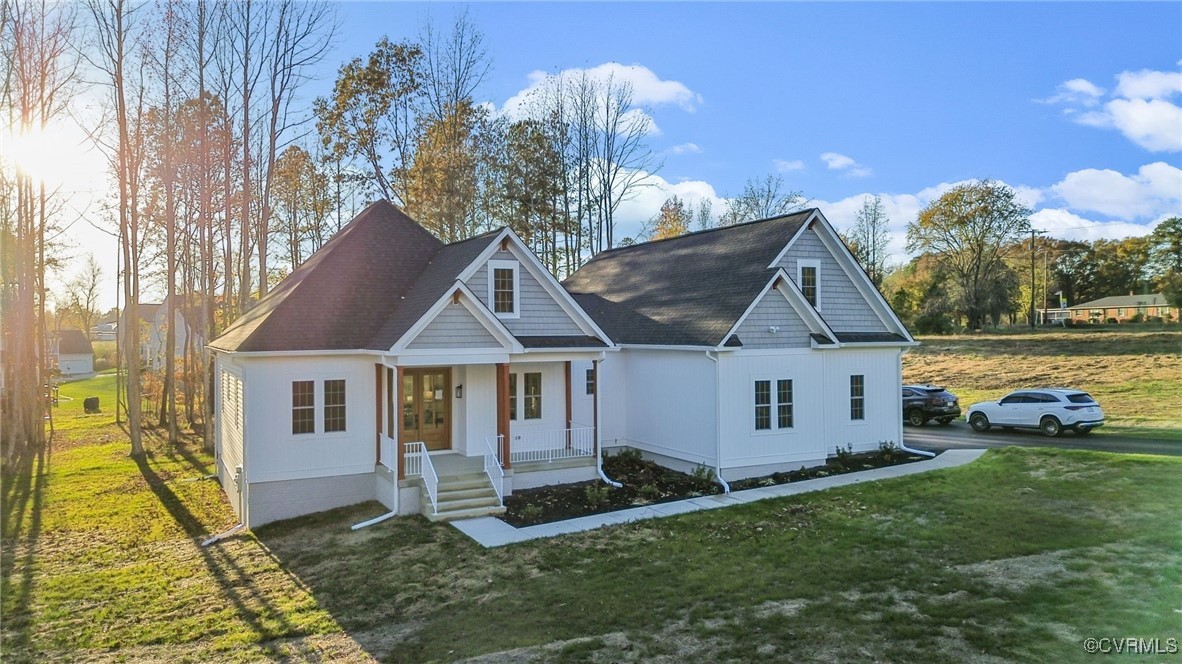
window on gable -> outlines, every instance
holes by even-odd
[[[865,420],[864,403],[864,375],[850,375],[850,420]]]
[[[324,432],[341,432],[346,430],[345,379],[324,380]]]
[[[812,306],[816,307],[818,300],[820,268],[819,260],[798,260],[798,283],[802,293],[806,299]]]
[[[315,395],[314,381],[293,381],[292,386],[292,434],[306,434],[315,432]]]
[[[519,313],[519,285],[518,264],[514,261],[492,260],[488,262],[490,303],[494,314],[500,317],[516,317]]]

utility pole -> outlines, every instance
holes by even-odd
[[[1035,263],[1035,239],[1036,235],[1043,235],[1046,231],[1039,231],[1031,228],[1030,253],[1031,264],[1030,275],[1031,292],[1030,297],[1030,310],[1029,323],[1032,330],[1035,326],[1036,302],[1035,296],[1036,290],[1035,272],[1036,268]]]

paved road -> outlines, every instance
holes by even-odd
[[[987,432],[979,433],[972,430],[965,421],[955,421],[945,427],[932,422],[920,427],[904,426],[904,441],[909,446],[930,451],[940,451],[952,449],[982,448],[1012,446],[1048,447],[1130,453],[1158,454],[1182,456],[1182,442],[1166,440],[1131,438],[1105,434],[1102,428],[1087,436],[1079,436],[1069,431],[1056,438],[1046,437],[1037,432],[1019,430],[1005,431],[996,427]]]

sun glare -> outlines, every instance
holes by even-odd
[[[61,187],[72,190],[89,190],[102,185],[105,178],[101,162],[95,163],[93,147],[86,142],[80,130],[76,128],[52,126],[44,130],[16,133],[7,133],[0,135],[0,167],[11,174],[19,172],[29,176],[36,182],[43,182],[49,187]]]

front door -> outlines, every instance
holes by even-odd
[[[428,450],[442,450],[451,448],[450,427],[450,368],[435,368],[413,369],[403,369],[403,396],[400,443],[423,441]]]

